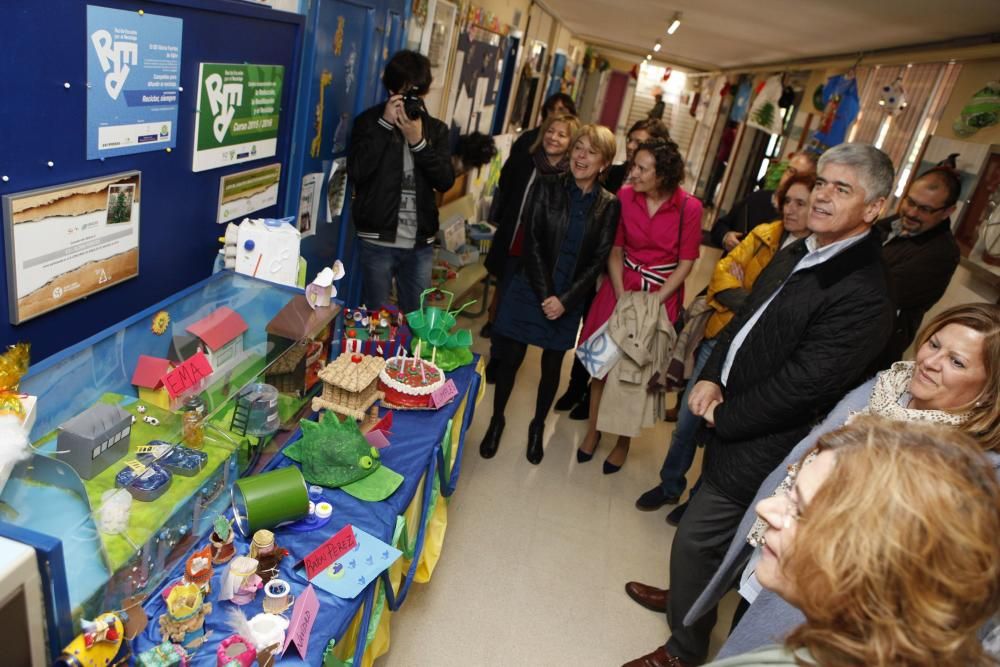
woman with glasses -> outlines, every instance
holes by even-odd
[[[985,652],[977,634],[1000,606],[1000,488],[992,465],[969,436],[940,425],[892,422],[867,415],[821,438],[777,493],[756,503],[757,522],[754,536],[760,555],[755,567],[759,584],[803,613],[780,643],[712,663],[716,667],[746,667],[767,665],[870,666],[974,666],[996,664]],[[761,636],[761,644],[772,644],[776,635]]]
[[[946,310],[929,322],[918,337],[915,361],[899,362],[849,393],[813,431],[795,447],[783,463],[774,470],[759,489],[754,504],[790,486],[788,466],[801,459],[822,435],[839,427],[859,413],[871,414],[897,422],[930,422],[946,426],[971,438],[996,461],[1000,461],[1000,305],[980,303],[959,306]],[[720,567],[685,619],[689,624],[714,608],[730,587],[737,586],[743,599],[732,632],[719,657],[734,655],[758,648],[786,634],[802,621],[802,612],[772,592],[762,589],[757,567],[762,558],[759,542],[760,525],[754,526],[756,516],[751,509],[745,515]]]

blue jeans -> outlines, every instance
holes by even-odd
[[[433,248],[430,244],[409,249],[384,247],[370,243],[362,239],[358,239],[363,282],[362,289],[364,304],[370,309],[376,309],[388,303],[393,277],[396,281],[399,309],[405,314],[420,308],[420,294],[431,286],[433,259]]]
[[[677,420],[668,452],[660,471],[661,488],[666,496],[679,496],[683,494],[687,484],[685,475],[693,463],[696,451],[695,436],[701,423],[701,418],[692,414],[688,406],[688,398],[715,346],[717,339],[705,339],[698,349],[694,368],[686,386],[685,392],[681,397]]]

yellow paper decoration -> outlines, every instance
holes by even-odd
[[[19,384],[22,376],[28,371],[30,347],[30,343],[20,343],[8,347],[8,351],[0,355],[0,414],[12,414],[20,416],[24,414],[24,409],[18,393]]]
[[[170,317],[168,311],[160,311],[154,315],[151,327],[152,331],[157,335],[162,335],[166,332],[170,322]]]

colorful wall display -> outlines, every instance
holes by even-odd
[[[265,65],[201,63],[200,68],[192,170],[198,172],[276,155],[284,67]]]
[[[9,294],[10,322],[17,324],[112,286],[138,275],[139,251],[140,172],[134,171],[94,179],[7,195],[3,197]]]
[[[176,145],[179,80],[183,23],[181,19],[93,6],[87,6],[87,77],[90,84],[87,90],[87,160],[172,148]]]

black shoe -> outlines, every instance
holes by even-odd
[[[484,324],[480,331],[480,336],[487,339],[491,337],[492,329],[492,322],[488,322]]]
[[[606,459],[603,464],[603,474],[607,475],[616,473],[620,470],[622,466],[609,463]]]
[[[595,453],[600,444],[601,434],[602,433],[598,433],[598,436],[594,451],[588,454],[578,447],[576,454],[578,463],[583,463],[588,462],[593,459]]]
[[[485,368],[485,380],[487,384],[495,384],[496,380],[496,374],[498,363],[495,358],[491,358]]]
[[[529,427],[526,457],[529,462],[535,465],[539,464],[542,460],[544,455],[543,443],[544,421],[539,421],[533,420]]]
[[[590,393],[588,389],[584,394],[570,412],[568,417],[573,420],[580,420],[585,421],[589,419],[590,415]]]
[[[676,506],[666,517],[666,522],[670,525],[675,527],[679,525],[688,506],[687,501],[686,503]]]
[[[566,391],[556,402],[554,408],[557,411],[565,411],[573,409],[581,400],[581,393],[570,386]]]
[[[502,416],[493,416],[486,432],[480,445],[480,453],[482,457],[488,459],[493,457],[497,452],[504,428],[506,419]]]
[[[681,496],[668,496],[659,485],[641,495],[635,504],[636,508],[642,511],[655,511],[666,505],[673,505],[679,502]]]

